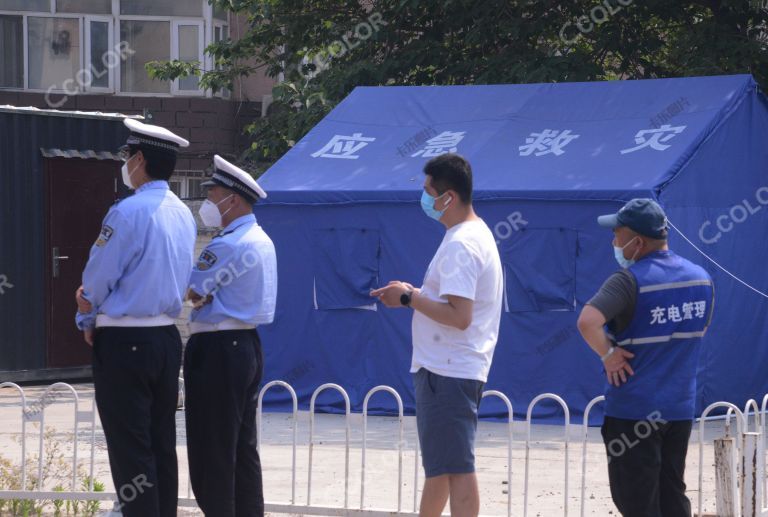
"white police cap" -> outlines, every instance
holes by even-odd
[[[125,118],[124,121],[125,126],[130,130],[130,134],[126,143],[127,145],[141,147],[149,147],[166,151],[178,152],[179,147],[189,147],[189,141],[177,135],[165,128],[156,125],[146,124],[134,119]]]
[[[267,194],[250,174],[230,163],[218,155],[214,155],[214,170],[210,179],[201,184],[206,187],[218,185],[233,190],[242,195],[251,202],[256,202],[259,198],[263,199],[267,197]]]

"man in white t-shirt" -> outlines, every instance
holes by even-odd
[[[412,327],[413,353],[411,369],[414,378],[417,424],[426,478],[421,501],[420,516],[440,516],[450,496],[451,514],[455,516],[477,516],[479,511],[479,493],[474,463],[474,444],[477,425],[477,412],[497,341],[500,321],[503,284],[500,258],[493,234],[483,220],[476,215],[472,206],[472,171],[468,162],[457,154],[443,154],[425,164],[425,180],[421,203],[424,212],[448,228],[445,236],[429,266],[420,290],[405,282],[394,281],[370,293],[388,307],[409,307],[414,309]]]

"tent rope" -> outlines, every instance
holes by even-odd
[[[698,247],[667,218],[667,221],[672,228],[686,241],[695,249],[708,260],[728,275],[738,282],[765,298],[768,298],[768,294],[765,293],[757,289],[730,272],[713,259]]]

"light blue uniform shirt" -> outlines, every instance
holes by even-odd
[[[189,287],[201,296],[213,295],[211,302],[192,312],[190,321],[202,323],[218,323],[230,317],[249,324],[258,325],[271,323],[274,319],[277,290],[277,268],[274,244],[257,222],[253,213],[235,219],[214,238],[201,254],[192,272]]]
[[[76,314],[76,324],[81,330],[94,327],[97,313],[116,318],[125,316],[146,317],[165,315],[175,318],[180,314],[187,284],[194,261],[194,251],[196,236],[196,224],[190,211],[169,188],[167,181],[151,181],[141,186],[135,193],[112,207],[104,220],[101,232],[90,252],[90,256],[82,277],[85,298],[93,304],[94,310],[89,314]]]

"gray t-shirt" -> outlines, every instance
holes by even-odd
[[[628,270],[622,269],[609,277],[594,296],[587,303],[600,311],[604,316],[612,333],[616,335],[625,330],[629,325],[634,315],[637,294],[635,278]]]

